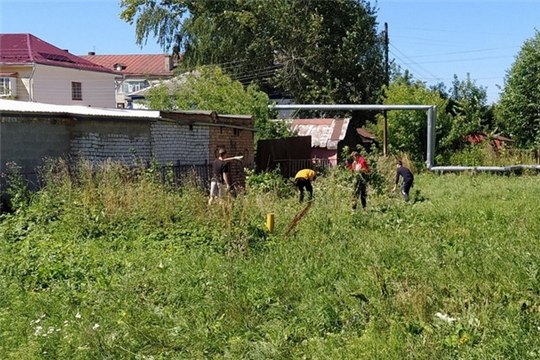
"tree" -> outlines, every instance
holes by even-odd
[[[246,88],[238,81],[233,80],[222,72],[219,67],[200,67],[196,71],[183,75],[184,79],[171,88],[164,83],[157,87],[149,90],[145,103],[150,109],[173,110],[211,110],[221,114],[253,115],[255,127],[259,131],[256,135],[256,139],[279,138],[290,135],[285,125],[281,122],[270,121],[277,116],[275,110],[268,108],[271,103],[267,94],[258,90],[255,85],[251,85]]]
[[[497,122],[505,134],[515,140],[516,146],[524,148],[540,147],[540,32],[537,30],[535,36],[524,43],[513,64],[505,76],[504,88],[501,94],[499,103],[495,111],[495,117]]]
[[[487,104],[487,93],[485,88],[477,86],[475,81],[470,79],[470,73],[465,80],[460,81],[455,74],[449,96],[443,96],[449,99],[447,104],[446,111],[451,117],[448,128],[442,140],[442,146],[449,150],[460,150],[465,144],[467,135],[480,132],[489,132],[493,124]]]
[[[367,0],[343,0],[323,1],[301,0],[169,0],[158,2],[154,0],[121,0],[120,5],[123,9],[120,17],[130,23],[136,22],[136,41],[142,45],[151,34],[157,37],[160,45],[166,50],[173,48],[174,52],[182,53],[182,65],[184,70],[190,70],[200,65],[216,64],[244,84],[255,82],[266,89],[279,90],[293,97],[300,103],[373,103],[378,100],[385,77],[383,38],[376,33],[376,13]]]
[[[397,111],[387,111],[388,125],[388,149],[390,153],[403,152],[407,152],[413,161],[420,163],[426,159],[427,139],[427,116],[425,111],[397,110]],[[403,78],[398,78],[388,86],[385,92],[384,105],[391,105],[395,104],[404,105],[408,104],[415,105],[421,104],[430,105],[434,105],[437,107],[436,136],[438,140],[436,146],[438,152],[445,151],[445,142],[440,140],[448,133],[450,118],[446,112],[447,100],[443,99],[437,90],[430,89],[421,81],[413,82],[408,76]],[[381,136],[383,125],[383,115],[378,115],[377,134]]]

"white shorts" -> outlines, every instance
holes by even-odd
[[[222,190],[225,185],[226,184],[222,184],[216,181],[211,181],[210,192],[210,196],[213,197],[222,197],[223,193],[223,190]]]

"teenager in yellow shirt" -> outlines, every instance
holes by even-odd
[[[302,202],[304,199],[304,188],[308,193],[308,201],[311,201],[313,197],[313,188],[311,182],[315,180],[317,176],[316,172],[310,169],[303,169],[298,171],[295,177],[295,185],[299,192],[299,202]]]

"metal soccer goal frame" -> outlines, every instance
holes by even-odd
[[[380,111],[399,110],[422,110],[427,112],[427,141],[426,166],[430,170],[434,165],[435,139],[436,110],[436,106],[432,105],[362,105],[354,104],[334,105],[312,104],[279,104],[272,107],[278,110],[346,110],[376,110]]]

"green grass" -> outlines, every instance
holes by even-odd
[[[389,193],[393,174],[387,174],[381,195],[371,194],[366,212],[351,213],[351,184],[339,169],[315,180],[315,200],[310,210],[289,235],[285,233],[293,217],[302,209],[294,193],[249,191],[234,199],[208,208],[206,195],[193,187],[175,189],[159,185],[146,173],[134,179],[112,164],[93,173],[82,165],[77,182],[60,170],[49,177],[49,186],[32,198],[31,204],[0,220],[0,359],[9,359],[345,359],[534,359],[540,357],[540,184],[539,176],[459,175],[418,174],[410,203],[405,203],[398,193]],[[267,213],[275,213],[275,232],[267,233],[265,225]],[[438,318],[437,312],[456,320],[448,321]]]

